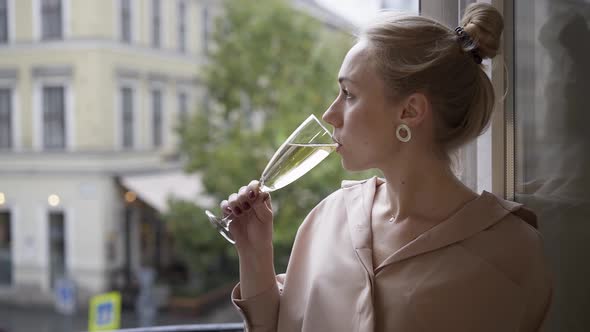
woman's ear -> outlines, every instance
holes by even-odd
[[[407,97],[404,103],[404,106],[400,115],[400,121],[412,127],[419,126],[429,114],[431,110],[429,101],[427,97],[422,93],[414,93]]]

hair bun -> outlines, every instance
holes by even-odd
[[[500,43],[500,39],[504,26],[503,19],[499,11],[489,4],[478,2],[470,5],[466,8],[463,17],[461,21],[461,25],[465,31],[478,45],[478,51],[482,58],[493,58],[498,52]]]

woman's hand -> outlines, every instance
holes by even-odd
[[[273,216],[270,195],[259,190],[260,185],[258,181],[251,181],[249,185],[241,188],[238,192],[229,196],[228,200],[224,200],[220,205],[225,216],[232,214],[232,221],[229,226],[230,233],[235,241],[240,263],[240,283],[241,295],[243,299],[248,299],[270,289],[276,284],[273,257],[272,235],[273,231]]]
[[[272,246],[273,216],[270,195],[260,191],[258,181],[254,180],[247,186],[241,187],[239,191],[229,196],[227,200],[222,201],[220,205],[224,215],[225,216],[232,214],[232,221],[229,226],[230,232],[235,241],[235,245],[240,256],[244,255],[256,255],[267,254],[272,255]]]

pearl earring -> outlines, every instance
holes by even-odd
[[[411,131],[409,127],[405,124],[401,124],[397,127],[396,131],[396,135],[399,141],[406,143],[410,141],[411,139]],[[401,131],[404,130],[405,130],[407,134],[406,135],[405,137],[401,135]]]

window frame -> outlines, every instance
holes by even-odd
[[[33,149],[36,151],[73,151],[75,146],[74,110],[75,104],[71,80],[70,78],[58,77],[41,77],[34,79],[33,90]],[[66,108],[64,114],[65,118],[65,145],[64,149],[47,149],[44,147],[43,116],[43,88],[46,86],[64,86],[64,104]]]
[[[210,51],[211,33],[212,29],[211,16],[211,9],[208,3],[204,2],[202,5],[200,12],[200,20],[197,20],[197,22],[201,22],[200,34],[201,38],[201,51],[203,55],[208,55]]]
[[[0,89],[9,89],[11,94],[11,124],[12,138],[11,136],[12,143],[10,148],[0,148],[0,151],[19,151],[22,149],[21,134],[21,125],[20,127],[21,119],[19,97],[16,81],[14,80],[0,79]]]
[[[502,42],[497,56],[492,59],[490,70],[492,85],[496,94],[496,107],[492,116],[489,130],[491,163],[489,166],[491,177],[490,181],[492,192],[497,195],[510,200],[514,200],[514,177],[510,178],[510,163],[514,164],[513,149],[514,151],[514,126],[512,109],[510,106],[510,94],[515,93],[507,83],[510,78],[510,74],[507,70],[507,67],[512,67],[510,64],[510,54],[512,54],[512,37],[507,35],[512,34],[511,19],[511,11],[507,10],[509,4],[505,6],[504,0],[488,0],[480,2],[485,2],[490,4],[496,8],[503,16],[506,24],[502,36]]]
[[[114,118],[115,118],[115,150],[120,151],[130,151],[139,150],[141,146],[139,139],[140,139],[140,125],[138,101],[140,100],[139,95],[139,84],[136,80],[128,78],[119,78],[115,93],[115,105],[114,109],[116,110]],[[123,126],[122,89],[124,88],[130,88],[132,92],[133,138],[133,143],[131,147],[125,147],[123,143]]]
[[[61,12],[62,22],[62,33],[61,38],[57,39],[44,39],[42,36],[42,13],[41,0],[33,0],[32,10],[33,24],[33,39],[38,42],[49,42],[62,41],[70,37],[70,8],[71,0],[61,0],[61,6],[62,14]]]
[[[166,147],[167,139],[167,126],[166,103],[166,88],[164,82],[155,81],[150,83],[149,88],[149,99],[149,114],[148,118],[149,126],[149,131],[148,135],[149,139],[149,145],[152,149],[156,150],[160,150]],[[160,144],[156,146],[155,131],[156,130],[154,120],[155,116],[154,101],[154,94],[155,90],[160,92],[160,97],[161,115],[160,119],[161,131]]]
[[[181,53],[188,53],[188,24],[189,2],[185,0],[177,0],[176,9],[178,19],[177,26],[177,50]],[[181,5],[184,5],[184,11],[181,11]],[[181,31],[185,32],[181,35]]]
[[[121,114],[120,114],[122,122],[121,130],[122,142],[122,148],[126,149],[133,148],[135,141],[133,138],[135,131],[133,127],[135,122],[134,116],[134,90],[130,87],[120,87],[121,99]],[[126,130],[130,130],[131,131],[130,135],[127,135]],[[127,119],[127,114],[131,115],[129,119]],[[131,109],[126,109],[126,105]],[[125,104],[129,101],[129,105]],[[128,96],[125,94],[128,93]]]
[[[15,114],[13,105],[14,105],[12,87],[6,87],[0,86],[0,91],[5,91],[8,98],[8,108],[7,112],[8,116],[7,115],[8,121],[8,130],[10,134],[8,138],[9,140],[7,146],[5,147],[0,143],[0,151],[7,150],[12,150],[14,146],[14,122],[13,118]],[[0,112],[1,115],[5,112]]]
[[[511,200],[515,200],[516,176],[516,128],[515,105],[515,90],[516,84],[514,68],[515,64],[514,9],[515,4],[513,2],[505,3],[499,0],[493,0],[493,4],[499,9],[504,18],[503,49],[501,54],[504,54],[503,60],[505,61],[501,69],[503,76],[502,85],[506,93],[503,105],[504,138],[505,136],[503,168],[505,191],[505,198]],[[499,172],[501,170],[494,170]]]
[[[66,124],[67,120],[66,115],[66,91],[64,86],[60,85],[48,85],[43,85],[41,92],[42,96],[41,111],[43,135],[43,147],[47,150],[60,150],[66,148],[67,133]],[[57,99],[52,102],[60,101],[60,104],[56,104],[50,103],[50,98]],[[53,132],[53,127],[57,127],[57,131]],[[61,106],[59,107],[52,107],[54,106]],[[55,139],[57,143],[54,142]]]
[[[4,13],[5,17],[4,20],[6,31],[6,40],[4,40],[0,39],[0,44],[5,44],[9,43],[9,38],[10,40],[9,33],[9,14],[8,10],[9,3],[8,5],[8,0],[0,0],[0,2],[3,1],[5,1],[5,9]],[[2,17],[0,14],[0,18]]]
[[[9,44],[13,42],[14,42],[15,34],[14,36],[15,30],[15,23],[14,0],[6,0],[6,4],[7,8],[6,12],[7,18],[6,16],[7,40],[4,42],[0,41],[0,45],[5,44]]]
[[[139,8],[137,0],[129,0],[130,4],[130,41],[124,41],[122,33],[122,23],[121,19],[122,9],[122,4],[121,0],[113,0],[114,2],[113,8],[115,9],[114,17],[118,17],[115,21],[115,35],[118,42],[128,45],[137,43],[139,34],[139,28],[138,24],[140,20],[139,13]]]
[[[150,39],[149,42],[150,47],[157,49],[162,49],[164,46],[164,37],[163,10],[163,0],[149,0],[149,15],[148,26]],[[154,1],[158,1],[159,8],[158,9],[158,41],[157,46],[155,42],[154,25],[154,21],[156,10],[155,11]]]
[[[181,95],[185,95],[186,99],[186,116],[187,116],[186,120],[190,119],[191,111],[191,105],[193,101],[193,97],[191,93],[191,89],[189,87],[181,86],[177,86],[176,97],[176,112],[175,122],[179,125],[181,124],[180,111],[180,97]]]

